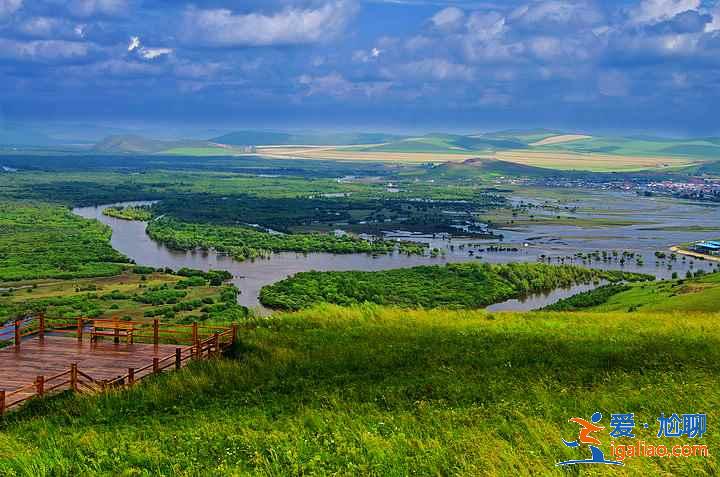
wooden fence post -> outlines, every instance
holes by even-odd
[[[45,381],[44,376],[37,376],[36,379],[36,391],[38,396],[42,396],[44,393],[44,385]]]
[[[76,392],[78,391],[78,372],[77,363],[73,363],[71,364],[70,375],[70,385],[72,390]]]
[[[153,359],[153,373],[157,374],[160,370],[159,369],[159,358],[155,357]]]
[[[118,325],[117,324],[118,319],[116,317],[112,320],[116,323],[114,327],[114,344],[119,344],[120,342],[120,330]]]
[[[219,341],[219,333],[215,331],[213,338],[213,348],[214,354],[218,355],[220,354]]]
[[[178,371],[181,367],[182,359],[182,349],[180,348],[176,348],[175,355],[175,367]]]
[[[4,415],[6,408],[6,391],[4,390],[0,390],[0,416]]]
[[[78,317],[77,322],[77,339],[81,344],[83,337],[83,319]]]
[[[135,382],[135,372],[134,368],[128,368],[128,385],[133,385]]]
[[[43,313],[39,313],[39,337],[41,341],[44,340],[45,334],[45,325],[46,327],[45,321],[45,317]]]
[[[231,345],[234,346],[237,344],[238,326],[238,324],[237,323],[233,323],[232,326],[232,338]]]
[[[159,346],[159,320],[154,318],[153,323],[153,342],[155,346]]]
[[[192,344],[195,345],[197,344],[198,340],[198,325],[196,322],[192,324]]]
[[[14,327],[14,333],[15,349],[16,351],[20,351],[21,341],[21,320],[15,320]]]

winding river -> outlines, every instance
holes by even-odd
[[[625,247],[613,240],[600,237],[584,239],[581,235],[576,238],[577,230],[567,227],[541,228],[525,231],[503,231],[505,242],[519,248],[517,252],[491,252],[482,250],[487,246],[476,239],[454,239],[450,240],[414,235],[406,238],[426,242],[445,251],[445,255],[433,257],[393,254],[378,256],[363,254],[338,255],[326,253],[276,253],[269,259],[238,261],[227,255],[210,251],[179,251],[170,249],[152,240],[145,232],[147,222],[121,220],[104,215],[103,210],[111,206],[146,205],[150,202],[124,202],[90,207],[74,208],[74,213],[85,218],[98,220],[112,228],[112,247],[141,265],[178,269],[184,267],[204,270],[217,269],[228,270],[233,276],[232,282],[240,289],[239,303],[264,313],[269,312],[259,304],[258,294],[262,287],[303,271],[339,271],[358,270],[373,271],[422,265],[475,261],[481,260],[490,263],[504,263],[520,261],[537,261],[541,255],[573,254],[577,251],[591,251],[597,248],[633,249],[644,257],[647,265],[640,267],[633,263],[627,263],[622,267],[616,263],[593,262],[590,267],[643,272],[667,279],[673,271],[683,275],[689,267],[688,263],[677,261],[672,271],[655,263],[654,251],[659,250],[654,240],[644,248],[628,247],[627,244],[637,245],[630,236],[624,238]],[[551,292],[513,300],[491,306],[491,310],[525,311],[540,308],[577,293],[592,289],[593,285],[580,285],[566,289],[559,289]],[[569,238],[561,237],[561,230],[570,231]],[[698,263],[695,268],[710,266]],[[604,236],[609,233],[607,229],[603,229]]]

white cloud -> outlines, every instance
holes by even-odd
[[[130,43],[127,50],[129,52],[131,52],[139,48],[141,44],[140,43],[140,38],[136,36],[134,36],[130,38]]]
[[[440,11],[431,18],[431,21],[436,28],[445,31],[455,31],[461,27],[465,18],[465,13],[460,9],[456,7],[449,7]]]
[[[642,0],[639,6],[631,12],[631,20],[636,23],[655,23],[669,19],[679,14],[689,10],[698,10],[701,5],[701,0]]]
[[[174,50],[169,48],[142,48],[140,51],[140,55],[145,59],[151,60],[163,56],[167,55],[172,54]]]
[[[67,6],[68,10],[74,15],[80,17],[89,17],[97,15],[117,15],[127,12],[128,8],[128,0],[71,0]]]
[[[21,8],[23,4],[23,0],[0,0],[0,19],[11,15],[17,11]]]
[[[506,30],[506,18],[496,12],[484,13],[475,12],[470,17],[467,23],[468,34],[475,40],[486,41],[501,37]]]
[[[367,63],[375,60],[379,58],[383,51],[376,47],[374,47],[368,51],[362,50],[358,50],[353,53],[353,60],[357,62]]]
[[[130,38],[130,43],[127,49],[128,52],[132,52],[137,51],[137,54],[142,58],[148,60],[152,60],[164,56],[172,54],[174,50],[170,48],[149,48],[142,46],[140,37],[134,36]]]
[[[64,62],[73,61],[86,58],[90,53],[90,47],[88,44],[74,41],[50,40],[23,42],[5,39],[0,39],[0,58],[12,59],[21,61],[40,62]]]
[[[534,2],[519,8],[510,14],[510,20],[524,23],[539,24],[555,23],[556,24],[570,24],[575,26],[584,25],[595,25],[603,19],[603,15],[591,0],[568,1],[566,0],[544,0]]]
[[[342,31],[356,10],[356,2],[349,0],[332,0],[314,9],[288,8],[271,15],[256,13],[241,15],[226,9],[216,9],[206,10],[191,8],[186,11],[183,32],[186,41],[194,44],[214,46],[261,46],[317,43],[327,39]]]
[[[705,30],[707,32],[712,32],[720,30],[720,2],[709,12],[712,16],[712,21],[706,25]]]
[[[19,24],[18,29],[20,31],[26,35],[43,38],[48,38],[58,34],[59,30],[64,27],[63,22],[59,19],[47,17],[32,17]]]

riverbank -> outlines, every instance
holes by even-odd
[[[703,254],[685,249],[680,246],[672,246],[669,250],[675,253],[700,259],[715,262],[720,262],[720,257]]]
[[[595,236],[584,248],[577,248],[586,241],[577,239],[579,228],[539,227],[523,232],[507,232],[505,241],[488,241],[404,234],[401,239],[423,242],[428,250],[441,250],[436,256],[409,256],[397,253],[382,255],[362,254],[300,253],[286,252],[270,254],[268,258],[239,261],[228,255],[212,250],[177,251],[156,242],[146,233],[147,222],[123,220],[107,216],[102,212],[109,207],[144,206],[152,203],[135,201],[109,204],[93,207],[76,208],[72,212],[85,218],[98,220],[112,229],[111,243],[114,248],[140,265],[175,269],[188,268],[203,270],[225,270],[233,274],[232,283],[240,289],[239,303],[261,314],[271,313],[259,303],[259,295],[262,288],[302,272],[311,271],[379,271],[428,265],[443,265],[449,263],[479,262],[497,264],[546,261],[546,263],[576,265],[589,268],[651,274],[661,279],[671,278],[672,274],[684,275],[692,267],[687,263],[659,260],[655,257],[657,238],[650,241],[635,253],[642,261],[632,260],[625,263],[612,259],[613,255],[608,248],[587,248],[593,245],[620,245],[616,239],[604,241]],[[577,292],[587,291],[587,286],[582,285],[568,289],[558,289],[546,294],[513,300],[495,305],[499,310],[522,311],[543,307]],[[596,259],[586,259],[599,250],[608,250],[609,259],[604,260],[599,252]],[[560,230],[566,230],[565,235],[558,235]],[[582,254],[587,258],[577,258],[576,254]],[[635,242],[629,239],[623,245]]]

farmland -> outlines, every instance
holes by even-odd
[[[591,171],[596,172],[658,170],[686,167],[702,163],[703,159],[694,157],[667,155],[668,156],[626,155],[566,150],[555,151],[546,147],[540,147],[533,149],[486,151],[478,151],[436,148],[436,152],[426,151],[413,151],[410,146],[406,152],[381,147],[362,150],[354,148],[327,148],[280,147],[276,148],[258,148],[258,153],[264,156],[278,158],[353,161],[363,161],[397,163],[448,163],[463,162],[470,159],[478,161],[495,159],[519,165],[562,171]],[[545,143],[554,147],[567,142]]]

